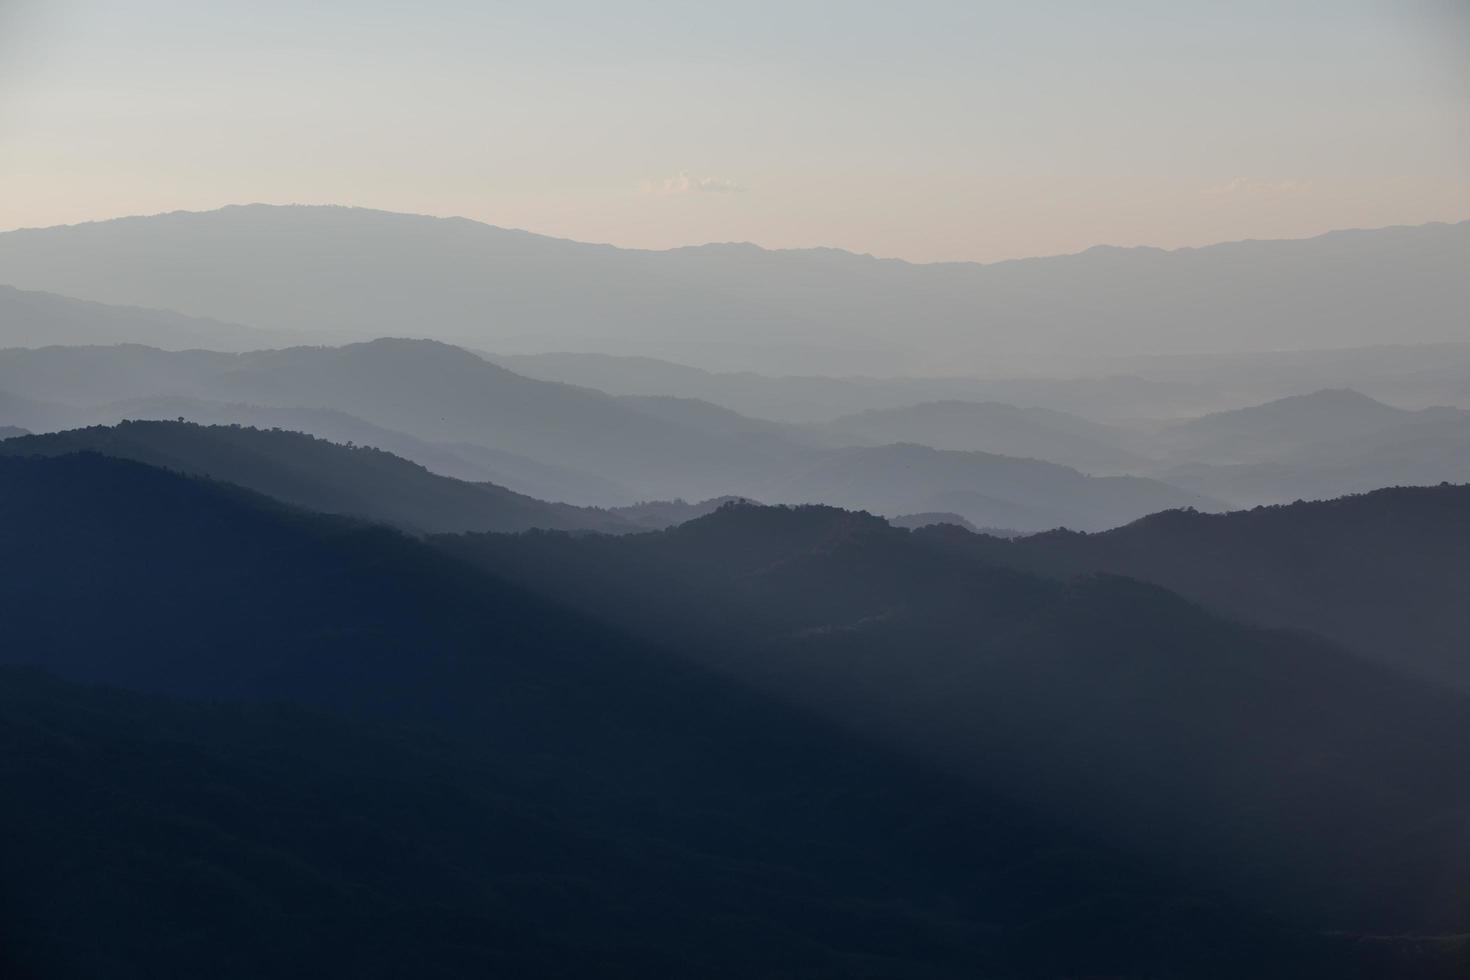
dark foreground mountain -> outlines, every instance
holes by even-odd
[[[0,764],[7,800],[0,817],[7,975],[44,977],[271,976],[929,977],[933,976],[1452,977],[1462,954],[1450,942],[1334,936],[1239,909],[1196,881],[1182,886],[1160,850],[1140,861],[1005,800],[1002,786],[977,788],[903,759],[867,738],[843,734],[642,642],[389,531],[285,509],[250,493],[120,460],[89,455],[0,459],[0,618],[5,624],[4,660],[133,691],[97,689],[13,669],[0,671]]]
[[[1215,515],[1183,511],[1164,512],[1101,534],[1048,533],[1004,543],[975,537],[966,546],[988,559],[1058,575],[1107,572],[1156,583],[1249,622],[1313,631],[1395,669],[1470,689],[1470,486],[1393,487],[1362,495]]]
[[[605,511],[540,501],[489,483],[472,483],[441,476],[382,450],[339,445],[294,432],[228,425],[204,426],[184,422],[132,421],[113,426],[100,426],[7,440],[1,452],[14,456],[54,456],[88,450],[237,484],[292,504],[323,512],[366,518],[418,532],[477,530],[515,531],[536,528],[625,532],[634,526]]]
[[[1470,808],[1470,721],[1465,698],[1399,677],[1313,636],[1238,627],[1154,586],[1108,576],[1058,583],[1006,570],[949,541],[985,540],[953,527],[911,533],[866,516],[825,509],[734,506],[666,532],[611,539],[542,534],[444,539],[455,552],[668,644],[866,733],[875,733],[1052,812],[1065,812],[1127,846],[1148,848],[1257,898],[1267,896],[1325,926],[1456,929],[1470,918],[1466,831]]]

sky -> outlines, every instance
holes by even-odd
[[[0,0],[0,230],[250,202],[345,204],[469,218],[556,236],[654,249],[712,241],[750,241],[769,247],[829,246],[916,261],[992,260],[1078,251],[1099,244],[1178,247],[1245,238],[1304,237],[1334,229],[1470,219],[1470,0],[1351,0],[1112,2],[610,2],[180,2],[176,0]]]

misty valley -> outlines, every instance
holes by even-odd
[[[749,247],[643,252],[580,245],[476,224],[352,209],[251,207],[0,234],[0,767],[0,965],[10,977],[289,977],[1454,978],[1470,975],[1470,533],[1470,223],[1172,252],[1118,250],[956,269]],[[1366,343],[1384,297],[1411,286],[1424,295],[1391,344]],[[1088,332],[1127,323],[1147,356],[1089,352]],[[879,325],[905,306],[929,311],[903,348]],[[1221,352],[1202,342],[1225,321],[1254,323]],[[1359,299],[1325,298],[1325,283],[1354,283]]]

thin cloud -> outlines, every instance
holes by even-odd
[[[1304,192],[1312,188],[1312,179],[1299,179],[1267,180],[1237,176],[1223,184],[1205,188],[1202,192],[1208,197],[1285,195]]]
[[[712,176],[695,176],[686,171],[682,171],[676,175],[657,180],[644,180],[641,186],[643,193],[665,196],[681,195],[693,192],[720,193],[737,193],[745,191],[745,187],[734,181],[724,178]]]

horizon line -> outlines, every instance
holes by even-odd
[[[200,216],[238,209],[258,208],[356,211],[438,221],[465,222],[497,231],[586,247],[650,254],[664,254],[710,248],[733,247],[751,248],[771,254],[831,252],[873,261],[919,267],[950,267],[957,266],[990,267],[1014,263],[1078,257],[1097,251],[1154,252],[1171,255],[1236,245],[1312,241],[1338,235],[1440,227],[1453,227],[1470,223],[1470,217],[1436,220],[1412,224],[1402,223],[1368,227],[1354,226],[1330,229],[1313,235],[1290,237],[1229,239],[1203,244],[1171,247],[1098,243],[1076,251],[1023,256],[987,261],[957,259],[951,260],[920,261],[894,256],[882,256],[831,245],[772,247],[750,241],[722,240],[673,246],[661,249],[635,247],[556,236],[461,215],[438,215],[351,204],[253,201],[227,204],[200,210],[183,208],[144,214],[129,214],[47,226],[21,226],[0,230],[0,235],[47,232],[127,221],[139,221],[183,215]]]

